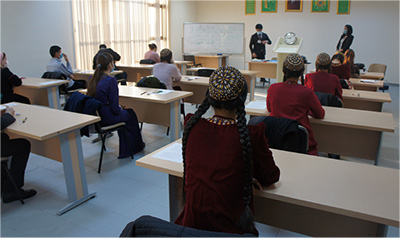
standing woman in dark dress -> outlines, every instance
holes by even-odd
[[[343,53],[347,51],[350,47],[353,41],[354,37],[352,34],[353,32],[352,26],[348,24],[344,26],[344,29],[343,34],[342,34],[336,47],[336,50],[341,52]]]
[[[119,95],[118,84],[116,78],[109,75],[113,70],[115,66],[113,62],[113,57],[109,54],[105,52],[101,52],[97,57],[97,64],[95,72],[88,85],[87,95],[92,96],[96,99],[101,102],[101,108],[99,111],[102,126],[105,126],[121,122],[125,122],[129,137],[129,141],[126,141],[123,131],[118,130],[119,140],[119,154],[118,158],[125,158],[143,150],[145,145],[142,139],[137,117],[135,113],[132,109],[124,109],[119,104]]]
[[[4,52],[0,52],[1,72],[1,92],[2,96],[1,103],[18,102],[24,103],[26,104],[30,104],[30,100],[22,95],[16,94],[13,92],[14,87],[20,86],[22,83],[21,79],[10,71],[8,67],[8,63],[6,54]]]

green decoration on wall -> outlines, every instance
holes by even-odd
[[[337,9],[337,14],[349,14],[350,12],[350,0],[338,0]]]
[[[312,3],[311,12],[329,12],[329,0],[313,0]]]
[[[277,12],[277,1],[275,0],[262,0],[261,12]]]
[[[248,15],[255,14],[255,0],[246,0],[245,3],[245,14]]]

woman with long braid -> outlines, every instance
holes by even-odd
[[[205,99],[194,114],[186,115],[186,124],[183,135],[183,148],[185,207],[175,223],[185,226],[204,230],[243,234],[248,233],[259,235],[254,225],[253,211],[252,186],[253,178],[257,179],[261,184],[267,186],[279,181],[280,171],[275,164],[264,133],[266,127],[263,123],[253,126],[247,126],[244,109],[247,93],[247,86],[242,74],[236,68],[224,66],[214,71],[210,78],[209,89]],[[206,119],[201,117],[208,110],[211,105],[214,109],[215,113],[213,117]]]

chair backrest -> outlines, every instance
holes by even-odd
[[[280,118],[269,116],[261,116],[257,117],[250,118],[249,125],[256,125],[262,122],[266,125],[265,134],[268,141],[269,147],[271,148],[301,153],[307,153],[308,147],[308,133],[306,129],[300,125],[297,121],[290,119],[284,118]]]
[[[198,76],[210,77],[211,75],[215,70],[213,69],[199,69],[198,72]]]
[[[339,107],[343,107],[343,103],[341,99],[340,99],[336,96],[328,93],[316,92],[314,92],[318,98],[321,104],[321,105],[326,106]]]
[[[202,65],[200,64],[196,64],[195,61],[195,56],[193,55],[183,55],[183,60],[186,61],[191,61],[193,62],[193,66],[196,67],[202,67]]]
[[[141,61],[140,59],[140,64],[155,64],[156,62],[154,60],[150,59],[142,59]]]
[[[67,79],[67,76],[58,72],[50,72],[48,71],[44,73],[43,74],[41,78],[54,79]]]
[[[154,88],[167,89],[166,85],[157,78],[153,76],[145,76],[135,85],[138,87],[143,87]]]
[[[387,67],[385,64],[373,63],[374,64],[370,64],[368,68],[368,72],[376,72],[383,73],[385,74]]]
[[[124,229],[120,235],[120,237],[253,237],[253,234],[245,234],[241,235],[237,234],[209,231],[202,230],[181,226],[155,217],[149,216],[141,216],[134,221],[127,224]]]

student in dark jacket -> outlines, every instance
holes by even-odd
[[[125,158],[142,151],[145,145],[142,139],[142,136],[139,127],[137,117],[133,109],[125,109],[119,105],[119,94],[118,85],[115,77],[110,76],[110,73],[114,67],[112,55],[102,51],[97,58],[97,66],[95,72],[88,85],[87,95],[92,96],[101,103],[101,108],[99,112],[101,119],[101,125],[106,126],[121,122],[125,122],[127,131],[128,131],[129,141],[127,141],[122,131],[118,130],[119,140],[119,158]]]
[[[104,52],[108,53],[112,56],[114,60],[114,64],[115,70],[117,69],[115,65],[116,62],[121,60],[121,56],[116,52],[110,48],[106,48],[108,47],[104,44],[100,44],[102,45],[99,45],[99,50],[96,54],[93,59],[93,67],[92,65],[93,70],[96,70],[96,66],[97,66],[96,62],[97,56],[100,54],[98,53]],[[121,72],[123,73],[116,74],[114,77],[118,80],[122,80],[124,79],[121,84],[124,85],[126,85],[127,73],[125,72]]]
[[[5,52],[0,52],[1,70],[1,92],[2,96],[1,103],[8,103],[13,101],[28,104],[30,104],[30,100],[28,98],[21,95],[17,94],[14,93],[14,87],[20,86],[22,83],[21,79],[16,75],[11,72],[8,67],[8,63],[7,58]]]
[[[259,234],[254,225],[253,210],[253,201],[252,178],[257,179],[264,187],[279,181],[280,171],[274,161],[265,136],[265,123],[252,126],[247,126],[245,115],[244,104],[246,100],[247,90],[246,82],[241,72],[232,67],[225,66],[214,71],[210,78],[209,90],[205,98],[194,115],[188,114],[182,140],[183,160],[184,170],[183,183],[185,194],[185,206],[175,223],[188,227],[204,230],[242,234],[246,233]],[[210,118],[202,118],[211,105],[215,111],[214,116]]]
[[[342,34],[336,47],[336,50],[342,52],[342,53],[346,52],[347,49],[349,49],[353,41],[354,37],[352,34],[353,33],[353,29],[351,25],[347,24],[344,28],[343,34]]]
[[[11,175],[16,183],[18,189],[23,200],[35,195],[36,191],[32,189],[25,190],[21,188],[24,186],[24,179],[25,171],[30,152],[31,145],[29,141],[25,139],[21,138],[14,139],[10,139],[7,134],[1,132],[1,156],[7,157],[11,155],[10,165],[10,169]],[[9,203],[20,199],[15,192],[12,185],[2,176],[2,197],[3,203]],[[14,113],[15,113],[13,109],[9,107],[5,107],[7,108],[1,111],[1,131],[15,122]],[[4,174],[2,170],[2,175]]]

